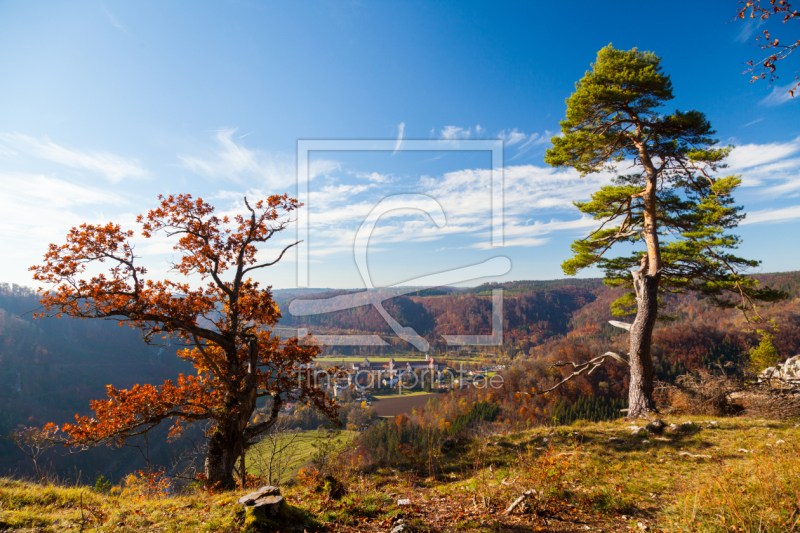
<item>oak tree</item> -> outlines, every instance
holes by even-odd
[[[183,280],[150,279],[131,243],[135,233],[111,222],[105,225],[84,224],[69,231],[64,245],[51,244],[42,264],[31,268],[36,280],[50,286],[50,290],[39,289],[44,312],[37,315],[115,320],[141,330],[145,341],[154,344],[167,337],[183,345],[176,355],[194,364],[196,375],[181,375],[160,385],[142,384],[123,390],[107,385],[108,399],[92,402],[93,417],[76,415],[75,423],[60,426],[70,446],[89,447],[101,444],[118,445],[170,419],[173,435],[181,432],[189,425],[203,420],[211,423],[204,469],[207,483],[225,488],[235,487],[233,474],[237,460],[256,439],[274,424],[285,402],[305,402],[334,418],[337,405],[308,379],[307,370],[319,348],[301,345],[296,338],[282,339],[271,332],[281,315],[268,286],[263,288],[251,278],[257,270],[276,264],[293,244],[286,246],[273,261],[259,261],[260,247],[288,226],[286,215],[302,205],[285,195],[274,195],[250,205],[245,197],[246,212],[232,218],[215,216],[212,205],[188,195],[160,197],[160,206],[136,218],[146,239],[162,234],[176,241],[173,248],[180,256],[171,271]],[[272,402],[266,415],[253,419],[260,397]]]
[[[568,276],[593,265],[604,270],[606,284],[634,289],[612,305],[617,315],[636,314],[632,324],[617,323],[630,331],[627,360],[611,351],[583,365],[575,365],[577,374],[593,369],[609,357],[630,364],[629,418],[643,417],[656,410],[653,395],[654,370],[651,355],[652,331],[658,315],[659,292],[693,291],[721,305],[752,311],[756,301],[782,298],[782,292],[759,288],[756,280],[743,274],[760,263],[732,255],[741,239],[725,232],[744,218],[741,208],[733,205],[732,194],[741,181],[737,176],[715,177],[732,147],[716,148],[711,127],[704,114],[697,111],[677,111],[665,116],[658,109],[673,98],[671,80],[660,68],[660,58],[649,52],[615,50],[611,45],[600,50],[593,66],[577,84],[575,92],[567,99],[566,119],[561,122],[561,135],[554,137],[544,160],[554,167],[574,167],[582,176],[605,171],[613,176],[610,184],[593,193],[590,201],[574,203],[583,212],[594,217],[600,225],[586,237],[572,243],[573,257],[561,265]],[[625,249],[625,255],[608,257],[611,247]],[[632,171],[628,174],[620,174],[621,167]],[[735,300],[726,297],[727,292],[737,295]]]

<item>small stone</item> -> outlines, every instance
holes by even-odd
[[[391,529],[390,533],[402,533],[407,530],[405,524],[398,524],[400,525],[396,525],[393,529]]]
[[[409,499],[400,499],[397,501],[397,505],[400,506],[410,506],[411,504],[411,500]]]
[[[662,420],[658,419],[648,423],[645,427],[646,431],[652,434],[660,434],[663,432],[666,425]]]
[[[621,438],[613,437],[611,438],[610,438],[608,442],[611,444],[615,444],[617,445],[624,444],[625,442],[625,440]]]
[[[648,531],[650,530],[649,526],[640,521],[638,522],[637,523],[637,527],[642,531]]]
[[[637,427],[631,431],[631,436],[634,437],[645,437],[649,434],[648,433],[644,428],[639,428]]]

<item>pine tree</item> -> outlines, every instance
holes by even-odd
[[[605,171],[614,174],[612,182],[594,193],[589,202],[574,202],[577,207],[600,222],[596,230],[572,244],[573,257],[563,263],[563,270],[568,276],[593,265],[605,270],[605,283],[634,289],[612,305],[617,315],[636,314],[630,329],[628,361],[630,366],[629,417],[634,419],[655,411],[653,396],[654,370],[650,351],[653,327],[658,316],[658,292],[694,291],[720,305],[751,310],[755,300],[775,300],[786,296],[778,291],[757,288],[757,281],[742,274],[761,263],[731,255],[741,239],[725,232],[744,218],[741,208],[733,205],[732,193],[741,182],[737,176],[715,177],[732,147],[715,148],[714,132],[704,114],[694,110],[663,115],[657,109],[673,98],[671,79],[661,71],[660,58],[650,52],[616,50],[610,45],[600,50],[593,66],[577,84],[575,92],[567,99],[566,119],[561,122],[561,135],[552,138],[553,147],[547,151],[545,162],[556,167],[574,167],[582,176]],[[627,255],[610,258],[605,255],[612,246],[620,244],[633,251]],[[634,173],[620,174],[619,167],[629,167]],[[736,294],[736,301],[726,297],[726,293]]]

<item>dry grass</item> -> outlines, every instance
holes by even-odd
[[[214,495],[198,492],[187,495],[157,498],[128,495],[100,494],[88,487],[73,487],[53,485],[41,485],[0,478],[0,530],[59,531],[98,531],[99,526],[105,531],[184,531],[229,532],[238,531],[245,515],[234,505],[235,495],[231,493]]]
[[[540,428],[513,435],[485,435],[437,458],[440,464],[435,477],[420,477],[411,470],[386,468],[372,473],[358,472],[358,457],[350,457],[351,464],[335,464],[347,491],[341,499],[331,501],[323,492],[300,483],[282,490],[290,504],[307,512],[304,528],[310,531],[388,531],[400,513],[415,531],[586,531],[621,531],[647,524],[654,531],[686,532],[725,531],[779,532],[800,531],[800,468],[796,467],[800,449],[800,425],[792,421],[684,416],[666,418],[665,422],[694,422],[682,431],[668,432],[659,437],[633,436],[629,421],[577,423],[570,427]],[[162,498],[124,497],[113,491],[108,495],[97,494],[89,488],[45,486],[0,479],[0,530],[80,531],[81,508],[86,531],[240,531],[244,517],[234,503],[239,493],[177,495]],[[502,513],[525,490],[535,490],[535,496],[508,516]],[[397,500],[410,498],[412,506],[398,507]]]

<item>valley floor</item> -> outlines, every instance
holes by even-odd
[[[601,423],[578,423],[569,427],[539,428],[513,435],[487,435],[461,444],[445,454],[429,454],[427,464],[436,470],[436,477],[418,476],[422,463],[388,467],[362,474],[352,473],[344,480],[347,492],[340,500],[328,499],[302,482],[281,488],[293,512],[292,524],[284,524],[281,531],[389,532],[402,520],[407,531],[642,531],[783,531],[800,530],[800,425],[792,421],[770,421],[739,418],[665,417],[665,421],[679,426],[658,436],[639,432],[624,420]],[[112,489],[112,494],[99,494],[87,487],[44,486],[0,478],[0,531],[241,531],[245,513],[234,503],[242,492],[211,494],[201,492],[160,498]],[[530,495],[507,516],[505,510],[528,490]],[[410,500],[410,505],[398,505],[398,500]]]

